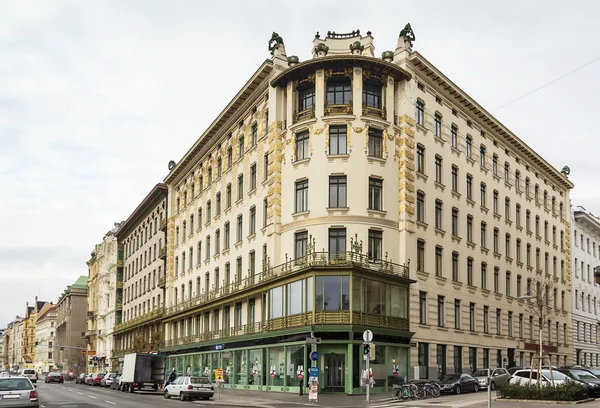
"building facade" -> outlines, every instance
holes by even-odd
[[[7,368],[7,364],[5,361],[5,351],[4,347],[5,337],[5,333],[6,329],[0,329],[0,370],[3,370]]]
[[[112,371],[113,330],[116,323],[117,290],[117,271],[119,260],[117,239],[115,235],[120,225],[116,222],[114,228],[104,236],[102,243],[96,246],[88,263],[89,274],[88,279],[88,304],[87,327],[88,349],[93,350],[96,358],[92,363],[93,370],[99,372]]]
[[[57,353],[55,360],[58,369],[67,372],[72,372],[76,375],[87,370],[86,365],[86,354],[87,346],[86,337],[87,295],[88,286],[87,282],[88,276],[80,276],[73,285],[68,286],[61,295],[56,304],[56,342],[55,349]]]
[[[574,222],[572,247],[573,253],[573,267],[572,290],[573,296],[572,307],[573,329],[573,359],[576,364],[596,367],[600,365],[600,348],[598,334],[600,299],[600,290],[597,281],[600,267],[600,220],[582,207],[576,207],[572,214]]]
[[[51,305],[47,310],[39,313],[36,322],[36,341],[39,345],[35,349],[35,368],[36,372],[49,372],[55,369],[56,341],[56,324],[57,314],[56,307]]]
[[[23,336],[22,343],[22,356],[25,369],[26,368],[35,368],[35,364],[36,350],[35,346],[36,340],[36,330],[37,318],[40,313],[44,313],[52,307],[51,303],[43,301],[39,301],[36,295],[34,304],[31,307],[27,301],[25,316],[23,321],[22,336]]]
[[[363,365],[362,334],[368,328],[374,333],[376,346],[375,359],[371,363],[377,391],[387,390],[399,379],[408,377],[412,328],[409,323],[409,289],[411,282],[408,265],[409,215],[399,197],[405,197],[403,176],[407,165],[399,130],[410,121],[405,112],[405,89],[412,75],[398,64],[374,57],[373,37],[355,32],[341,35],[330,32],[326,38],[315,37],[313,58],[300,63],[297,57],[287,57],[282,38],[274,34],[271,43],[273,58],[263,63],[237,95],[166,177],[169,188],[169,222],[167,296],[164,323],[166,339],[165,351],[172,354],[168,363],[178,371],[209,375],[220,365],[226,372],[226,387],[298,392],[297,374],[311,365],[312,351],[320,368],[320,388],[325,392],[360,393],[360,375]],[[393,376],[393,367],[399,368],[399,377]]]
[[[127,219],[121,225],[115,236],[118,242],[118,257],[115,293],[117,301],[116,324],[114,329],[113,360],[112,367],[118,368],[124,354],[131,352],[139,352],[156,351],[161,346],[163,339],[161,324],[164,303],[167,211],[166,203],[167,193],[167,186],[161,183],[156,185]]]
[[[13,340],[10,345],[11,350],[9,358],[10,362],[11,371],[17,372],[19,370],[25,367],[25,364],[23,358],[23,334],[24,318],[18,317],[18,315],[13,324]]]

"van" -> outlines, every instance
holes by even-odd
[[[23,369],[20,373],[20,375],[25,377],[29,378],[32,383],[37,383],[38,377],[36,371],[33,369]]]

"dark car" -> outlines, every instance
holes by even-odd
[[[479,385],[477,379],[468,374],[462,374],[458,373],[456,374],[448,374],[438,381],[442,393],[454,393],[459,394],[463,392],[467,392],[471,391],[475,392],[479,391]]]
[[[585,386],[588,390],[589,397],[600,397],[600,379],[588,370],[581,368],[572,368],[570,369],[562,368],[558,370],[569,377]]]
[[[86,382],[84,381],[86,376],[85,372],[78,375],[75,380],[76,384],[83,384]]]
[[[95,373],[91,375],[91,376],[88,380],[87,384],[89,385],[96,386],[100,386],[101,384],[102,379],[104,378],[104,374],[100,373]]]
[[[45,378],[45,383],[50,383],[54,382],[59,383],[64,383],[64,376],[61,374],[57,372],[51,372],[47,374]]]

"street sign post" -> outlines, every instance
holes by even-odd
[[[365,366],[366,376],[365,380],[366,394],[366,402],[369,403],[370,401],[370,373],[369,362],[370,364],[369,354],[366,353],[364,357],[365,359]],[[365,330],[363,334],[363,339],[366,345],[365,350],[369,350],[371,342],[373,341],[373,333],[369,330]]]
[[[314,352],[311,352],[310,356],[312,361],[318,361],[319,357],[319,353],[316,351],[312,351]]]

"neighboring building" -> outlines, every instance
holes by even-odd
[[[168,364],[179,372],[213,376],[213,369],[220,365],[230,373],[226,378],[226,387],[298,392],[297,369],[311,366],[310,353],[317,350],[321,391],[360,393],[364,331],[369,328],[375,335],[376,351],[372,365],[376,392],[391,389],[394,382],[408,376],[412,329],[409,323],[409,261],[415,227],[407,208],[408,138],[400,129],[409,129],[414,108],[408,106],[411,74],[402,66],[374,57],[373,36],[354,33],[342,35],[331,33],[324,39],[315,36],[313,58],[297,64],[297,57],[287,57],[280,36],[272,39],[273,60],[266,60],[167,176],[169,207],[167,300],[165,310],[166,347],[161,350],[172,355]],[[399,366],[400,378],[392,376],[392,364]],[[321,344],[306,344],[312,333]],[[226,354],[215,352],[224,346]]]
[[[122,360],[123,355],[129,352],[145,352],[158,349],[162,341],[161,324],[164,304],[166,241],[166,212],[167,186],[161,183],[156,185],[121,226],[115,235],[119,246],[119,261],[117,265],[116,284],[115,292],[117,301],[116,324],[114,331],[114,342],[112,367],[117,368]]]
[[[55,362],[58,369],[67,372],[71,371],[76,375],[81,372],[86,372],[86,342],[85,338],[86,324],[87,298],[87,276],[80,276],[73,285],[67,287],[64,292],[60,296],[56,305],[56,311],[57,315],[55,339],[58,353]]]
[[[17,357],[15,353],[15,345],[17,342],[15,337],[17,329],[17,323],[21,319],[18,315],[16,319],[8,324],[2,335],[3,343],[3,358],[2,365],[4,369],[14,370],[17,361]]]
[[[37,372],[50,372],[56,367],[55,362],[55,356],[57,351],[55,338],[56,330],[56,322],[57,316],[56,307],[51,305],[45,312],[38,313],[36,324],[36,341],[38,342],[38,346],[35,350],[35,368]]]
[[[91,255],[91,259],[87,262],[89,271],[88,282],[88,304],[86,337],[88,341],[88,349],[93,350],[97,360],[93,361],[93,371],[103,372],[106,370],[111,371],[111,360],[113,344],[113,332],[116,321],[115,315],[117,300],[116,292],[118,259],[118,244],[115,236],[120,224],[116,223],[114,228],[105,235],[101,244],[97,245]]]
[[[10,345],[11,349],[10,354],[10,363],[11,371],[15,372],[25,367],[25,364],[23,358],[23,332],[24,318],[18,317],[18,315],[13,324],[13,340]]]
[[[36,364],[35,365],[36,350],[35,346],[36,340],[36,329],[37,317],[39,313],[44,313],[52,307],[51,303],[43,301],[39,301],[36,295],[34,305],[30,306],[28,301],[26,305],[26,313],[23,322],[22,337],[23,335],[22,344],[22,356],[25,369],[26,368],[35,368]]]
[[[5,337],[5,333],[6,329],[0,329],[0,371],[7,368],[4,357],[5,355],[4,345]]]
[[[600,304],[600,290],[595,278],[595,272],[600,265],[600,220],[581,207],[577,207],[573,213],[573,265],[572,290],[573,298],[572,307],[573,329],[573,359],[576,364],[596,367],[600,366],[600,346],[598,342],[598,332]]]

